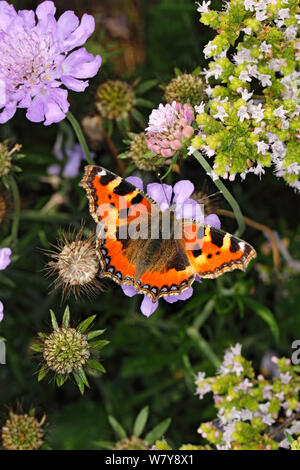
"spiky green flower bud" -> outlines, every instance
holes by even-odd
[[[34,410],[30,410],[29,414],[17,414],[11,411],[10,410],[9,416],[1,430],[2,442],[3,448],[6,450],[37,450],[42,446],[43,442],[44,432],[42,427],[45,421],[45,415],[40,422],[34,417]]]
[[[206,100],[205,87],[204,81],[199,76],[195,76],[192,74],[182,74],[172,79],[167,86],[165,90],[165,98],[166,102],[171,104],[174,101],[182,103],[187,103],[193,106],[197,105],[202,102]]]
[[[96,97],[96,106],[101,116],[110,120],[127,118],[134,105],[135,94],[131,86],[125,82],[118,80],[108,80],[108,81],[100,85],[97,90]]]

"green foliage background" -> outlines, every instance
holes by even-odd
[[[166,436],[176,447],[183,442],[200,443],[196,431],[200,422],[214,418],[215,414],[211,399],[207,397],[200,402],[194,395],[194,374],[200,370],[213,374],[226,347],[237,342],[242,343],[245,357],[254,361],[255,369],[259,370],[261,358],[266,351],[273,350],[280,355],[291,356],[291,342],[300,337],[300,312],[299,275],[288,267],[283,258],[280,273],[273,272],[271,251],[267,254],[260,249],[267,241],[262,233],[248,227],[243,237],[257,249],[258,257],[246,273],[236,272],[226,275],[215,281],[207,280],[195,287],[194,295],[190,300],[169,305],[161,300],[159,308],[149,320],[139,312],[140,296],[127,298],[116,284],[108,281],[106,291],[91,299],[69,299],[74,324],[90,315],[97,314],[96,327],[105,330],[110,343],[100,354],[107,373],[99,379],[90,379],[91,387],[82,398],[75,385],[69,382],[60,390],[46,380],[37,384],[36,373],[39,365],[28,348],[38,331],[50,329],[49,307],[61,318],[64,309],[60,292],[50,292],[50,282],[41,272],[48,260],[40,249],[50,249],[50,244],[55,242],[61,228],[67,229],[71,224],[79,228],[82,218],[92,230],[95,225],[90,216],[84,191],[78,185],[79,179],[64,181],[61,189],[68,197],[66,203],[46,216],[39,212],[53,194],[53,188],[42,180],[49,165],[55,163],[52,149],[57,133],[57,126],[46,127],[26,121],[21,110],[16,117],[0,129],[1,138],[11,138],[22,144],[26,158],[21,161],[22,172],[16,176],[21,195],[22,210],[19,241],[14,248],[11,266],[0,275],[0,296],[5,306],[5,318],[0,327],[0,335],[7,339],[7,365],[0,366],[0,420],[5,418],[8,408],[20,403],[25,411],[32,405],[41,413],[45,411],[48,417],[48,445],[54,449],[93,449],[98,440],[115,440],[107,418],[110,413],[130,432],[138,411],[147,404],[150,408],[148,430],[167,417],[173,418]],[[194,3],[189,0],[140,1],[147,60],[132,73],[125,70],[119,77],[132,83],[138,76],[145,80],[154,78],[164,84],[174,76],[174,66],[191,73],[197,66],[205,66],[202,48],[213,36],[213,32],[199,23]],[[286,185],[268,172],[261,181],[251,174],[245,182],[228,183],[228,187],[237,199],[245,215],[272,228],[288,240],[290,253],[295,260],[300,256],[300,227],[297,218],[298,198]],[[93,111],[93,99],[97,85],[116,75],[106,46],[107,60],[84,94],[71,94],[71,109],[79,119]],[[181,178],[190,178],[199,190],[206,184],[210,194],[216,190],[196,161],[188,160],[181,169]],[[95,161],[115,172],[116,164],[104,142]],[[76,1],[71,9],[93,13],[93,2]],[[157,87],[146,93],[155,106],[161,101],[162,91]],[[221,221],[224,229],[233,233],[236,227],[235,222],[224,217]],[[13,1],[16,8],[35,8],[39,2]],[[117,130],[112,137],[120,152],[127,150]],[[8,235],[12,221],[8,218],[1,227],[1,239]],[[269,282],[263,282],[257,269],[259,263],[269,274]],[[104,46],[95,34],[91,47],[102,50]],[[70,2],[60,2],[59,11],[71,8]],[[167,182],[174,183],[179,179],[173,173]],[[229,209],[220,196],[219,207]],[[146,176],[155,182],[157,176],[153,173]],[[146,120],[150,110],[141,109]],[[220,2],[212,2],[215,8],[220,7]],[[141,128],[135,125],[134,130],[141,132]]]

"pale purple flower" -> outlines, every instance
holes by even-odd
[[[239,75],[239,79],[243,82],[251,82],[252,80],[250,76],[248,71],[246,70],[242,70],[244,71],[241,71]]]
[[[205,103],[202,101],[199,105],[195,105],[194,107],[196,112],[199,114],[203,114],[205,111]]]
[[[273,115],[277,117],[285,119],[283,118],[287,117],[284,115],[289,111],[285,110],[284,109],[282,104],[281,106],[280,106],[273,111]]]
[[[7,268],[7,267],[10,263],[10,257],[12,253],[11,249],[6,247],[1,249],[0,250],[0,270],[3,270]],[[0,300],[0,323],[3,319],[3,313],[4,309],[3,304]]]
[[[63,120],[69,108],[67,88],[81,93],[89,85],[87,79],[96,75],[101,64],[101,57],[90,54],[82,46],[94,31],[95,23],[91,15],[84,14],[80,23],[76,15],[71,11],[64,12],[57,21],[55,17],[56,8],[52,1],[44,1],[37,8],[35,13],[31,10],[16,10],[5,1],[0,1],[0,77],[2,81],[0,97],[0,107],[4,109],[0,113],[0,123],[4,123],[13,117],[18,107],[27,109],[26,117],[33,122],[43,122],[47,125]],[[3,96],[3,81],[5,85],[5,102]]]
[[[272,86],[272,82],[271,77],[269,74],[259,74],[258,77],[263,87],[270,86]]]
[[[253,93],[254,92],[248,92],[248,90],[247,89],[243,89],[241,93],[242,97],[243,100],[248,101],[251,97]]]
[[[284,373],[281,373],[280,376],[280,380],[281,380],[283,384],[288,384],[292,378],[291,374],[288,372]]]
[[[266,53],[270,53],[272,49],[272,45],[267,44],[266,41],[263,41],[260,47],[260,49],[261,51]]]
[[[80,144],[74,144],[73,147],[66,145],[64,151],[63,150],[61,144],[58,148],[57,143],[54,146],[53,152],[57,159],[60,161],[64,160],[64,153],[66,154],[67,158],[65,165],[62,172],[62,176],[66,178],[76,178],[78,175],[80,169],[80,165],[82,161],[86,160],[86,157],[84,153]],[[60,175],[62,168],[60,164],[54,164],[49,166],[47,170],[48,174],[57,176]],[[95,154],[91,151],[91,157],[94,158]],[[59,136],[57,140],[62,144]]]
[[[194,185],[188,180],[182,180],[175,184],[173,189],[171,185],[156,183],[147,184],[147,193],[159,206],[163,212],[170,207],[171,203],[176,204],[176,218],[193,218],[219,229],[221,225],[218,216],[214,214],[209,215],[203,219],[203,213],[198,203],[190,197],[194,190]],[[159,303],[158,301],[154,302],[146,293],[140,307],[142,313],[148,317],[152,315],[157,308]],[[193,295],[193,288],[190,287],[178,295],[169,295],[163,296],[163,299],[169,303],[173,303],[179,300],[186,300]],[[139,294],[133,286],[124,284],[122,287],[123,293],[129,297]],[[141,190],[143,190],[143,181],[138,177],[127,177],[126,180]],[[195,281],[201,282],[200,278],[196,275]]]
[[[262,108],[262,104],[260,103],[257,105],[255,105],[251,104],[248,109],[249,109],[250,112],[253,120],[254,118],[257,123],[261,121],[264,117],[264,111]]]
[[[0,270],[4,270],[10,263],[10,257],[12,252],[10,248],[4,248],[0,249]]]
[[[210,1],[206,2],[204,0],[202,4],[199,3],[201,2],[196,1],[196,3],[198,6],[197,11],[201,13],[209,13],[209,8],[208,8],[211,3]]]

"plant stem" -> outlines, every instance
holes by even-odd
[[[68,112],[67,115],[66,115],[73,128],[76,135],[84,153],[86,157],[87,162],[91,165],[94,165],[94,162],[92,158],[86,141],[80,126],[77,120],[71,112]]]
[[[20,199],[19,190],[16,182],[13,176],[9,174],[8,180],[9,178],[9,183],[12,191],[13,197],[14,212],[12,226],[10,240],[11,243],[13,243],[17,240],[19,227],[20,215],[21,210],[20,209]]]
[[[221,181],[222,180],[218,179],[213,181],[214,183],[222,193],[225,198],[231,207],[235,215],[238,224],[238,228],[235,234],[239,237],[242,235],[245,229],[245,222],[242,213],[238,204],[234,197],[233,197],[229,191]],[[200,164],[203,167],[207,174],[211,174],[212,169],[206,160],[201,154],[200,152],[196,151],[193,154]]]
[[[220,367],[221,363],[219,359],[214,352],[208,343],[202,336],[199,332],[195,327],[190,327],[187,331],[187,333],[194,341],[197,345],[201,351],[211,362],[217,369]]]

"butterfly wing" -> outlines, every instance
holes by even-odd
[[[250,261],[257,256],[253,247],[244,241],[228,233],[208,225],[198,224],[193,221],[189,222],[185,221],[184,230],[183,245],[191,264],[195,270],[196,274],[204,278],[216,278],[224,273],[238,269],[245,271]]]

